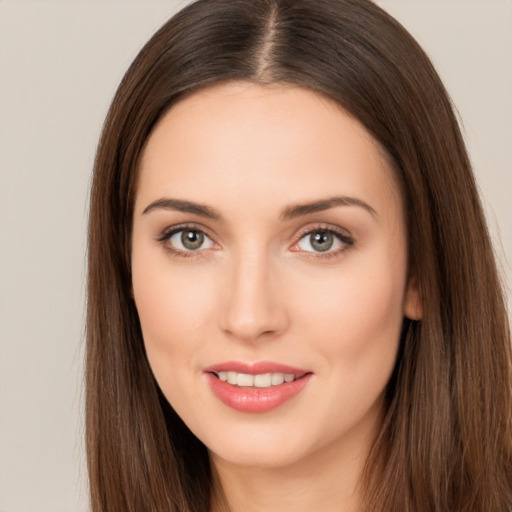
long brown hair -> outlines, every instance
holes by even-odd
[[[174,16],[145,45],[125,75],[110,108],[98,148],[91,196],[88,262],[86,417],[88,465],[93,512],[208,511],[213,481],[206,447],[190,432],[163,397],[153,377],[146,358],[137,313],[131,297],[130,237],[136,174],[141,151],[158,119],[184,96],[212,84],[240,80],[263,84],[284,83],[305,87],[334,100],[357,118],[382,145],[392,162],[405,200],[410,268],[417,279],[423,303],[423,320],[406,322],[395,369],[387,390],[387,401],[383,424],[368,460],[362,481],[366,511],[471,512],[510,511],[512,506],[512,394],[510,334],[504,300],[485,221],[465,147],[447,93],[424,52],[402,26],[369,0],[198,0]]]

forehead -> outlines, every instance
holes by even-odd
[[[159,122],[148,140],[141,160],[135,209],[143,208],[144,204],[161,196],[185,196],[198,202],[230,205],[234,202],[267,204],[268,208],[278,207],[285,199],[303,201],[339,194],[359,194],[379,205],[385,194],[396,201],[400,201],[393,173],[380,146],[360,123],[332,101],[307,89],[283,85],[263,86],[246,83],[229,83],[205,89],[188,96],[170,109]]]

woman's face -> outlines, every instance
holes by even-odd
[[[236,464],[279,467],[327,454],[360,457],[366,452],[378,425],[383,403],[383,392],[394,366],[404,315],[416,316],[418,300],[414,287],[407,284],[406,237],[402,201],[391,170],[378,145],[361,124],[330,101],[310,91],[299,88],[238,83],[213,87],[194,94],[174,106],[155,127],[143,154],[135,203],[132,255],[133,290],[149,362],[164,395],[196,436],[210,449],[214,458]]]

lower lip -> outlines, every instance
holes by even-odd
[[[249,387],[241,387],[233,385],[221,380],[211,373],[206,374],[213,392],[223,403],[231,408],[241,412],[252,413],[263,413],[274,409],[282,405],[296,396],[302,391],[309,381],[312,374],[307,374],[291,382],[265,388]]]

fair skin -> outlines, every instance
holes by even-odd
[[[407,278],[407,248],[402,200],[382,150],[359,123],[333,103],[308,90],[289,86],[270,86],[236,83],[207,88],[182,100],[162,118],[149,139],[142,158],[135,202],[132,247],[133,294],[138,311],[149,362],[163,393],[194,434],[208,447],[215,478],[234,512],[312,511],[356,512],[360,501],[357,482],[382,417],[384,390],[393,369],[404,315],[415,319],[420,315],[417,291]],[[264,400],[266,392],[220,381],[220,372],[235,361],[251,372],[254,363],[271,362],[279,380],[279,364],[303,370],[294,383],[271,386],[279,400],[270,408]],[[228,393],[224,401],[216,391],[217,384]],[[278,391],[287,387],[298,390],[289,396]],[[214,498],[213,511],[221,510]]]

